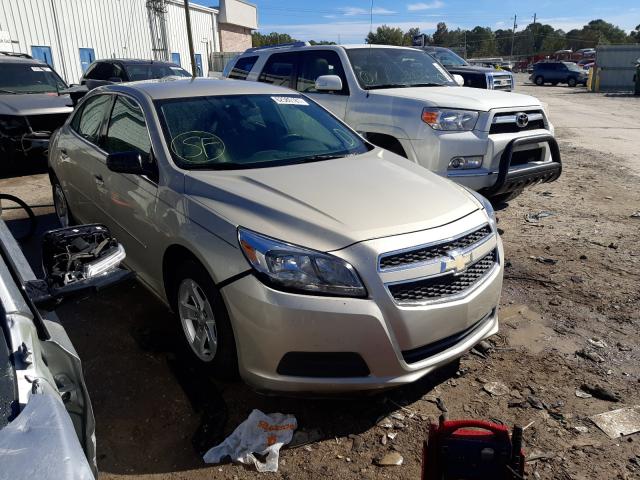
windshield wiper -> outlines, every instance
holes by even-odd
[[[425,87],[440,86],[444,86],[447,84],[441,83],[418,83],[409,85],[411,87]]]
[[[395,88],[405,88],[411,86],[408,84],[394,83],[391,83],[387,84],[370,85],[366,87],[367,90],[374,89]]]
[[[17,94],[17,92],[10,90],[4,89],[0,89],[0,93],[13,94]]]
[[[326,160],[341,158],[345,157],[347,155],[343,154],[337,154],[333,153],[335,154],[320,154],[304,157],[300,157],[299,160],[303,162],[310,162]]]

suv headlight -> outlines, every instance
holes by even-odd
[[[240,227],[238,231],[239,244],[246,258],[258,275],[261,280],[275,288],[304,293],[323,295],[357,297],[365,297],[367,292],[353,266],[338,257],[297,246],[250,231]]]
[[[492,205],[488,199],[482,195],[477,192],[467,188],[468,191],[481,203],[485,210],[487,214],[491,228],[495,231],[497,230],[497,223],[496,218],[495,211]]]
[[[24,117],[9,115],[0,115],[0,132],[1,132],[7,135],[14,136],[22,135],[28,131],[28,127],[26,121]]]
[[[436,130],[451,131],[472,131],[476,124],[479,116],[478,111],[442,109],[425,107],[422,112],[422,120]]]

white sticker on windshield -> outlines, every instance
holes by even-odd
[[[303,99],[304,98],[298,97],[271,96],[272,100],[278,104],[285,105],[302,105],[307,106],[310,104]]]
[[[442,67],[439,63],[434,62],[433,65],[437,70],[447,78],[449,77],[449,75]]]

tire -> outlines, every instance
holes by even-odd
[[[572,77],[568,79],[568,86],[571,87],[575,87],[577,83],[576,79]]]
[[[535,84],[539,86],[545,85],[544,84],[544,78],[541,76],[537,76],[535,79]]]
[[[61,227],[65,228],[76,224],[75,220],[72,214],[65,195],[60,183],[55,175],[51,175],[52,193],[55,212]]]
[[[222,297],[204,267],[194,260],[188,259],[177,268],[172,295],[172,303],[176,318],[176,329],[180,339],[180,351],[188,358],[189,362],[206,369],[216,377],[225,380],[232,380],[238,378],[238,365],[235,339],[227,311]]]

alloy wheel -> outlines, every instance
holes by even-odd
[[[204,362],[211,362],[215,357],[218,345],[217,327],[211,305],[205,293],[198,283],[192,279],[186,278],[180,283],[178,291],[178,313],[186,340],[195,355]]]
[[[60,184],[56,183],[54,187],[54,203],[55,211],[60,224],[64,229],[70,225],[69,215],[69,211],[68,207],[64,193]]]

